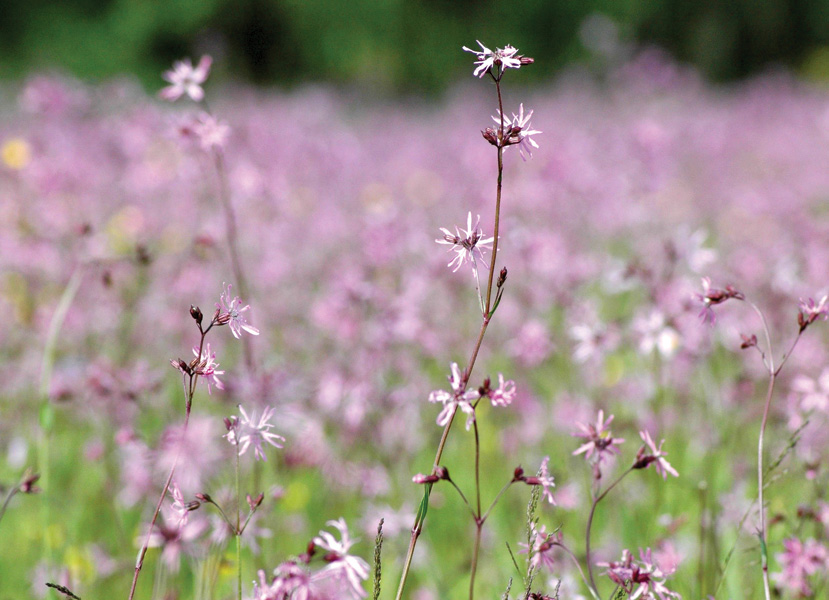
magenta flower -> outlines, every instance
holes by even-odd
[[[498,373],[499,387],[493,390],[489,390],[489,397],[493,406],[507,406],[511,404],[516,394],[516,387],[514,381],[510,380],[505,381],[503,374]]]
[[[724,290],[712,288],[710,278],[704,276],[702,280],[703,293],[694,293],[694,298],[704,305],[699,315],[704,323],[708,323],[713,326],[716,321],[716,316],[711,306],[723,303],[727,300],[732,299],[744,300],[746,296],[728,284]]]
[[[241,332],[244,331],[252,335],[259,335],[259,330],[247,323],[246,318],[241,314],[251,307],[248,305],[242,306],[242,302],[237,295],[231,299],[231,293],[232,285],[227,284],[224,291],[220,297],[221,304],[216,304],[217,309],[225,311],[219,317],[220,324],[228,323],[234,337],[238,339],[241,337]]]
[[[681,594],[668,590],[664,584],[665,576],[652,559],[650,548],[644,551],[640,550],[640,561],[634,561],[628,549],[623,550],[621,560],[607,563],[598,563],[598,566],[608,568],[606,575],[617,585],[623,589],[631,600],[641,599],[662,600],[674,599],[681,600]]]
[[[812,591],[808,581],[809,577],[820,571],[825,571],[829,566],[829,552],[826,547],[813,539],[808,539],[805,543],[795,538],[785,539],[783,543],[785,552],[776,556],[782,567],[782,572],[773,574],[775,582],[803,597],[812,596]]]
[[[666,480],[668,473],[678,478],[678,473],[664,457],[667,453],[662,451],[662,446],[665,440],[663,439],[657,447],[647,431],[640,431],[640,436],[646,445],[641,447],[637,455],[633,468],[637,469],[646,468],[652,463],[656,464],[656,471]],[[645,454],[646,447],[650,450],[650,454]]]
[[[329,577],[346,582],[353,598],[362,598],[368,596],[362,586],[362,581],[368,579],[369,567],[364,559],[349,554],[349,550],[354,542],[350,540],[348,529],[344,519],[327,521],[327,525],[339,530],[341,539],[337,540],[331,533],[323,530],[313,539],[313,543],[327,552],[325,559],[329,564],[319,573],[314,578],[325,578]]]
[[[539,529],[534,524],[532,528],[533,539],[531,548],[527,543],[519,543],[523,548],[518,554],[530,554],[530,564],[535,568],[547,567],[551,572],[555,563],[553,552],[556,545],[561,544],[563,536],[560,530],[549,533],[546,532],[546,526],[542,525]]]
[[[548,469],[549,456],[546,456],[542,462],[539,471],[539,475],[531,477],[522,477],[519,479],[530,485],[538,485],[542,487],[542,495],[550,504],[555,505],[556,503],[552,494],[551,488],[555,487],[554,478],[549,474]]]
[[[509,45],[502,49],[497,49],[494,52],[486,47],[479,41],[476,40],[482,50],[476,50],[465,47],[462,47],[463,50],[475,54],[478,60],[475,63],[477,66],[473,74],[481,79],[494,66],[500,66],[501,74],[507,68],[520,68],[522,63],[520,57],[516,57],[517,49]]]
[[[449,379],[452,391],[440,390],[431,392],[429,396],[429,402],[444,404],[443,408],[437,418],[436,423],[440,426],[445,426],[458,407],[467,415],[466,427],[468,431],[475,419],[475,411],[471,403],[480,397],[477,390],[467,390],[457,363],[451,363],[451,373]]]
[[[477,227],[481,217],[479,215],[473,228],[470,211],[468,215],[466,231],[455,226],[456,234],[452,234],[447,228],[440,228],[444,235],[443,239],[436,239],[436,243],[450,245],[449,252],[455,252],[456,256],[446,266],[454,267],[453,272],[457,272],[465,262],[471,262],[473,270],[473,274],[477,274],[477,259],[480,259],[486,268],[487,264],[483,260],[483,249],[492,249],[488,247],[495,238],[484,238],[484,231]]]
[[[194,68],[189,58],[182,61],[174,61],[173,69],[163,73],[163,78],[171,84],[160,91],[160,97],[166,100],[175,101],[186,93],[194,102],[200,102],[204,97],[204,92],[201,86],[206,80],[212,63],[212,58],[205,54],[200,60],[198,65]]]
[[[827,296],[825,295],[816,303],[811,297],[806,300],[800,299],[799,306],[798,322],[800,326],[801,331],[805,330],[809,325],[819,319],[826,320],[829,318],[829,305],[827,305]]]
[[[584,453],[586,458],[589,462],[595,454],[594,464],[599,464],[605,459],[620,452],[618,445],[626,441],[621,438],[613,438],[609,429],[609,425],[613,420],[615,416],[611,415],[605,421],[603,410],[599,410],[596,424],[587,424],[579,423],[576,425],[582,430],[571,435],[588,440],[571,454],[576,455]]]
[[[243,407],[239,404],[238,409],[242,415],[241,421],[234,416],[225,420],[229,432],[223,436],[232,444],[239,447],[239,455],[243,455],[252,444],[254,448],[255,458],[267,461],[263,448],[263,441],[277,448],[282,448],[285,438],[270,431],[274,425],[269,422],[275,411],[272,407],[265,408],[261,417],[257,422],[255,409],[249,417]]]
[[[221,390],[225,389],[223,383],[219,380],[218,375],[223,375],[225,371],[216,369],[220,365],[215,361],[216,355],[211,349],[208,342],[200,356],[199,353],[199,347],[193,347],[193,354],[198,357],[198,361],[192,368],[193,373],[202,376],[207,380],[208,390],[212,395],[212,384]]]

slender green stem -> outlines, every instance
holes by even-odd
[[[237,600],[241,600],[242,592],[242,574],[241,551],[241,510],[242,506],[241,501],[240,470],[239,446],[237,445],[235,468],[235,479],[237,498],[237,514],[235,530],[237,566]]]
[[[760,515],[760,525],[758,534],[761,545],[761,565],[765,599],[770,600],[770,585],[768,569],[768,560],[766,548],[766,524],[764,500],[764,442],[770,407],[777,375],[779,370],[775,369],[773,351],[771,344],[769,329],[764,316],[757,306],[750,302],[749,304],[757,314],[761,322],[766,341],[766,346],[768,350],[768,364],[769,380],[763,414],[758,439],[758,500]]]
[[[473,550],[469,591],[469,599],[473,600],[474,596],[474,588],[478,562],[479,552],[480,547],[483,523],[478,520],[476,523],[476,535]]]
[[[9,492],[0,510],[0,522],[4,515],[11,500],[15,494],[19,492],[19,486],[14,486]]]
[[[564,545],[558,542],[554,542],[552,545],[562,548],[566,552],[573,562],[579,572],[583,582],[590,592],[592,597],[596,600],[600,600],[598,595],[596,591],[591,587],[586,578],[583,570],[576,557],[570,549]]]
[[[591,507],[586,528],[585,539],[585,557],[591,590],[594,596],[598,596],[598,590],[592,570],[591,543],[590,545],[592,525],[596,509],[600,501],[625,477],[634,469],[630,467],[624,472],[602,492],[594,497]]]

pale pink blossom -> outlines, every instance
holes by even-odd
[[[444,235],[442,239],[435,239],[437,243],[451,246],[449,252],[455,252],[456,256],[446,266],[454,267],[453,272],[457,272],[464,263],[468,262],[472,264],[473,274],[477,274],[477,260],[481,260],[483,265],[487,268],[483,253],[483,249],[491,249],[490,245],[494,241],[493,237],[485,238],[483,230],[478,227],[480,216],[478,216],[474,226],[472,224],[471,210],[467,219],[467,226],[465,230],[455,226],[455,235],[445,228],[440,228]]]
[[[443,404],[443,408],[437,418],[436,423],[440,426],[445,426],[449,421],[458,407],[467,415],[466,427],[468,431],[475,419],[475,410],[471,403],[480,397],[478,390],[466,390],[466,386],[457,363],[452,363],[450,367],[451,373],[449,380],[452,391],[440,390],[432,391],[429,396],[429,402]]]
[[[212,350],[208,341],[200,355],[198,346],[192,349],[194,356],[199,357],[198,361],[193,368],[193,373],[204,377],[207,382],[209,394],[212,394],[212,385],[215,385],[219,390],[224,390],[224,384],[219,380],[218,376],[223,375],[225,371],[216,369],[220,365],[216,361],[216,354]]]
[[[668,454],[661,450],[665,440],[661,440],[658,448],[647,431],[640,431],[640,436],[646,445],[639,450],[634,468],[645,468],[652,463],[656,464],[656,471],[666,480],[668,473],[678,478],[678,473],[664,457]],[[649,455],[645,453],[646,447],[650,451]]]
[[[349,550],[354,543],[350,538],[348,528],[344,519],[327,521],[327,525],[336,528],[340,533],[339,541],[329,532],[323,530],[313,539],[314,544],[328,553],[324,559],[329,563],[323,570],[316,574],[316,578],[325,578],[329,577],[346,582],[352,598],[363,598],[367,596],[361,582],[368,578],[369,566],[362,558],[349,554]]]
[[[216,307],[222,312],[219,317],[220,322],[226,322],[229,326],[234,337],[239,339],[243,330],[252,335],[259,335],[259,330],[247,323],[246,319],[242,313],[250,309],[250,305],[244,305],[238,296],[231,297],[231,293],[232,285],[226,284],[223,292],[220,297],[221,304],[216,303]]]
[[[503,49],[496,49],[494,52],[476,40],[482,50],[476,50],[463,46],[462,50],[475,54],[478,60],[475,63],[477,66],[473,74],[481,79],[493,66],[499,65],[501,74],[507,68],[520,68],[522,63],[519,57],[516,57],[517,49],[507,44]]]
[[[498,387],[489,391],[489,397],[493,406],[500,406],[502,407],[510,405],[514,399],[516,392],[516,387],[514,381],[510,380],[505,380],[503,374],[499,373],[498,377],[499,383]]]
[[[225,421],[229,432],[224,436],[230,443],[239,447],[238,453],[242,456],[251,445],[254,447],[255,458],[263,461],[267,460],[263,447],[263,442],[267,443],[276,448],[282,448],[285,438],[270,431],[274,426],[270,421],[275,412],[274,408],[266,407],[258,421],[255,409],[250,417],[240,404],[239,409],[242,416],[241,420],[234,416]]]
[[[212,58],[204,54],[195,68],[189,58],[174,62],[173,69],[165,72],[162,77],[171,84],[160,91],[160,97],[166,100],[174,101],[186,94],[195,102],[200,102],[204,97],[202,85],[206,80],[212,63]]]
[[[581,431],[573,433],[573,436],[582,438],[587,441],[572,453],[574,455],[585,454],[585,458],[590,461],[592,457],[597,465],[607,458],[620,452],[618,445],[624,442],[624,438],[613,438],[609,427],[615,416],[611,415],[605,420],[603,410],[599,410],[595,425],[581,423],[577,424]]]

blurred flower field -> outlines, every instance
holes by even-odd
[[[441,430],[431,392],[449,389],[450,363],[464,363],[481,326],[474,278],[437,241],[480,214],[480,229],[492,237],[496,157],[479,132],[493,123],[493,85],[471,78],[439,104],[371,102],[355,91],[308,87],[288,92],[205,86],[210,115],[186,97],[174,105],[147,96],[126,79],[92,86],[58,77],[39,76],[0,91],[0,306],[0,479],[4,498],[19,487],[27,468],[40,475],[40,494],[14,493],[0,522],[0,598],[47,597],[46,581],[66,586],[83,599],[127,597],[138,551],[175,456],[179,508],[205,494],[236,514],[235,460],[244,443],[227,427],[269,415],[268,442],[239,455],[242,495],[265,495],[241,538],[243,597],[252,598],[258,576],[307,551],[311,539],[331,553],[340,551],[332,532],[347,526],[353,545],[342,550],[371,564],[378,521],[383,517],[382,598],[393,598],[423,489],[412,476],[430,473]],[[514,381],[515,397],[478,405],[482,495],[492,500],[520,464],[532,476],[547,456],[555,504],[539,502],[537,517],[584,565],[586,528],[597,462],[582,445],[612,415],[613,452],[600,453],[602,482],[608,484],[635,462],[647,430],[679,477],[638,468],[611,490],[592,522],[592,562],[601,598],[616,592],[613,561],[650,547],[672,590],[686,598],[762,598],[756,451],[769,378],[762,358],[779,357],[804,332],[776,380],[765,444],[768,557],[772,584],[786,599],[827,594],[829,355],[825,323],[802,327],[803,316],[826,317],[821,299],[829,289],[829,94],[778,72],[728,87],[712,87],[652,49],[603,77],[570,71],[544,89],[505,88],[505,114],[531,108],[538,149],[524,162],[517,149],[506,151],[498,260],[510,273],[471,380]],[[175,522],[170,495],[158,520],[169,528],[149,549],[135,598],[231,598],[236,596],[237,555],[232,532],[209,501]],[[437,481],[405,594],[416,600],[466,598],[475,526],[454,487]],[[501,497],[484,528],[476,583],[479,597],[501,598],[511,576],[518,599],[527,539],[526,514],[533,487],[515,484]],[[221,384],[196,387],[188,429],[183,433],[186,391],[170,360],[189,362],[200,339],[189,307],[198,306],[208,323],[227,283],[249,308],[243,315],[259,334],[219,327],[209,338]],[[572,558],[557,545],[540,562],[533,589],[564,599],[592,597]],[[441,463],[465,494],[473,490],[472,435],[458,418]],[[761,309],[770,330],[771,353],[759,319],[747,302],[705,303],[703,277],[717,290],[732,286]],[[233,205],[242,282],[228,250],[225,193]]]

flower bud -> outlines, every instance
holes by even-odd
[[[193,305],[191,305],[190,309],[190,313],[191,317],[195,320],[198,326],[201,327],[202,322],[203,318],[203,314],[199,308]]]

